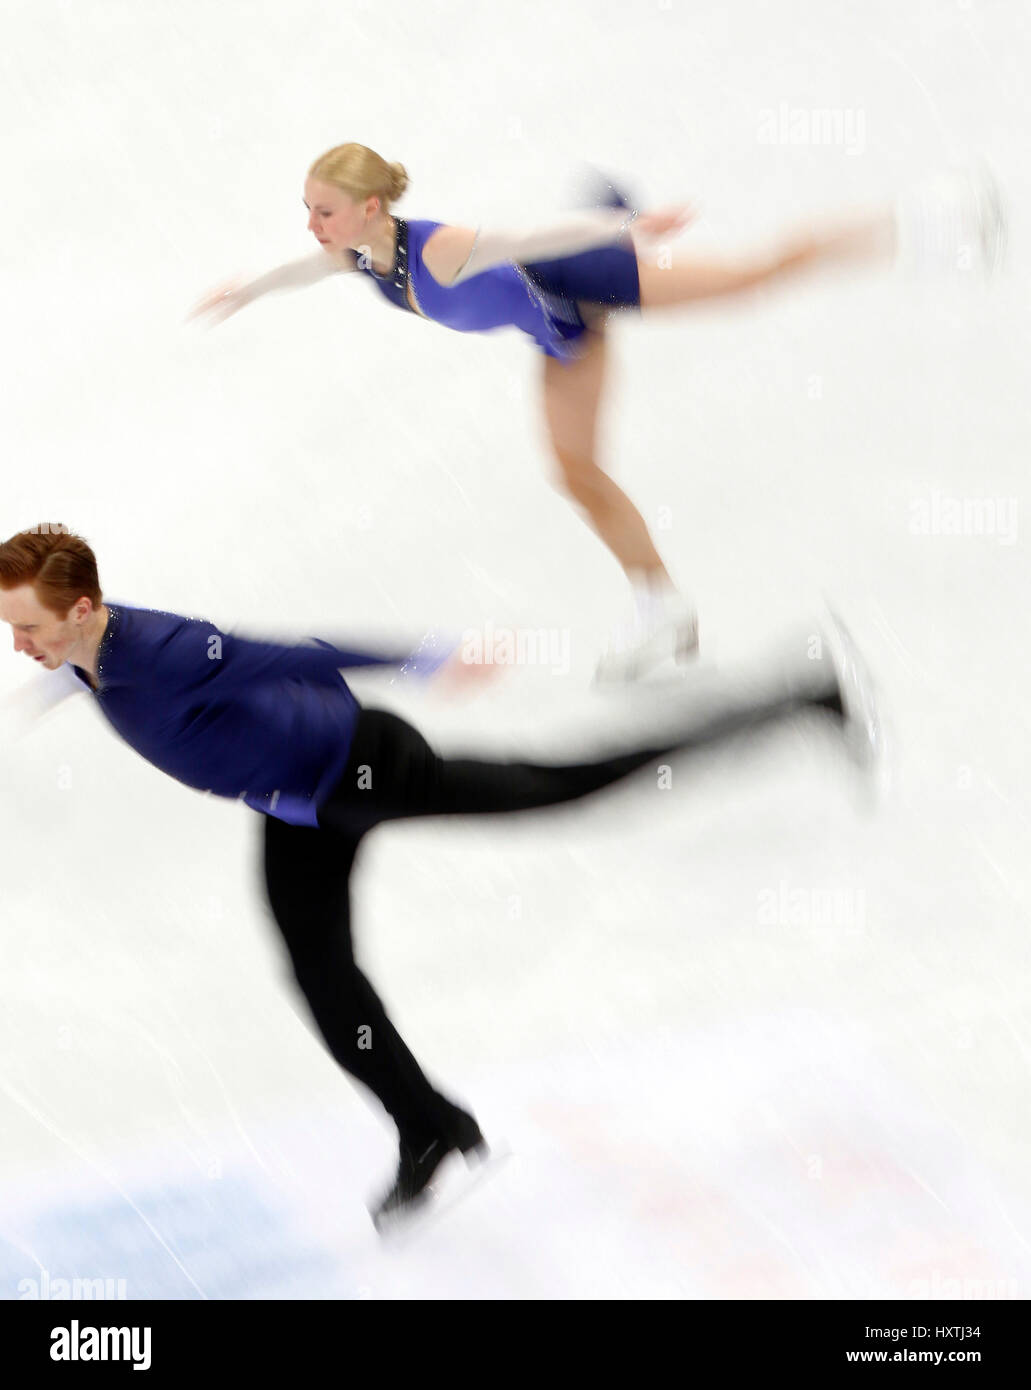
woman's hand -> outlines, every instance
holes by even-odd
[[[688,203],[669,207],[649,213],[640,214],[631,224],[631,228],[640,231],[649,236],[657,236],[681,230],[699,216],[696,205]]]
[[[248,282],[237,280],[225,283],[198,303],[187,317],[187,321],[205,315],[209,315],[209,326],[213,326],[224,321],[252,302],[254,297]]]
[[[445,694],[471,693],[484,686],[497,680],[500,674],[499,667],[491,661],[468,662],[464,660],[461,650],[454,653],[434,674],[431,680],[437,690]]]

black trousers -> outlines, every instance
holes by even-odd
[[[412,725],[390,713],[368,708],[360,712],[346,771],[319,810],[319,828],[299,827],[265,816],[264,865],[268,900],[289,952],[296,977],[331,1054],[345,1070],[374,1093],[397,1124],[402,1141],[418,1147],[446,1134],[455,1107],[431,1085],[388,1017],[375,991],[356,963],[351,929],[350,878],[361,838],[378,824],[399,818],[529,810],[579,799],[683,750],[706,747],[820,704],[840,713],[835,689],[824,695],[784,697],[737,710],[698,726],[662,747],[632,748],[617,756],[586,763],[555,765],[440,758]]]

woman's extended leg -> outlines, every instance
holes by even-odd
[[[1008,228],[1004,197],[990,168],[980,159],[920,181],[891,203],[790,234],[774,249],[761,254],[730,259],[677,252],[668,266],[657,262],[654,249],[636,250],[641,308],[646,311],[671,307],[698,299],[732,295],[780,280],[803,271],[838,264],[873,265],[897,261],[908,273],[948,275],[977,268],[989,276],[1002,264]]]
[[[670,264],[658,263],[654,250],[637,250],[637,260],[642,312],[673,307],[700,299],[731,296],[776,282],[809,269],[839,264],[887,264],[896,253],[895,210],[886,208],[813,231],[801,231],[790,235],[772,251],[732,259],[675,251]]]

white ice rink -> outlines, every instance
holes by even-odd
[[[460,701],[356,679],[359,694],[395,707],[446,746],[562,748],[569,727],[600,728],[618,705],[589,686],[594,659],[628,598],[619,568],[553,487],[539,400],[540,354],[518,330],[466,336],[397,313],[359,276],[265,300],[211,332],[183,317],[209,288],[309,252],[302,179],[317,154],[354,139],[405,165],[412,182],[399,214],[474,225],[547,225],[583,159],[623,177],[647,209],[697,197],[704,215],[678,247],[745,248],[811,215],[877,200],[969,150],[987,154],[1010,198],[1010,265],[996,283],[911,284],[889,274],[824,275],[741,302],[616,321],[601,457],[641,508],[674,574],[699,597],[706,668],[722,668],[834,596],[879,678],[894,737],[894,787],[877,815],[864,811],[825,742],[792,729],[740,761],[678,768],[670,791],[637,786],[548,818],[394,826],[369,839],[354,886],[359,957],[426,1071],[514,1150],[492,1179],[407,1247],[383,1246],[363,1205],[394,1174],[394,1129],[341,1073],[315,1037],[259,892],[257,815],[178,786],[121,744],[82,694],[22,734],[7,710],[0,739],[0,1296],[17,1299],[75,1277],[121,1280],[127,1297],[1026,1298],[1031,1290],[1028,610],[1029,19],[1019,0],[873,0],[860,6],[629,0],[230,3],[9,0],[0,91],[3,162],[3,537],[44,520],[65,522],[95,546],[107,597],[259,632],[407,638],[428,626],[544,628],[571,634],[569,671],[530,663]],[[0,697],[39,681],[3,631]],[[991,522],[953,535],[942,520],[953,506]]]

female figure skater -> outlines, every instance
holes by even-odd
[[[447,1155],[482,1153],[486,1147],[476,1119],[433,1087],[389,1019],[371,984],[356,963],[350,921],[350,880],[363,837],[378,824],[410,817],[516,812],[576,801],[678,752],[704,748],[814,709],[834,719],[860,765],[877,752],[879,732],[868,684],[841,626],[827,626],[825,657],[778,672],[766,695],[723,701],[719,713],[701,715],[686,695],[675,697],[665,731],[642,728],[640,740],[603,759],[556,766],[438,756],[413,726],[391,713],[361,706],[340,676],[340,668],[388,664],[432,674],[441,653],[371,654],[329,644],[289,646],[241,638],[202,620],[103,601],[95,555],[85,540],[61,526],[44,525],[0,543],[0,620],[12,626],[15,650],[91,696],[116,733],[148,761],[185,785],[242,801],[263,816],[265,888],[296,976],[330,1052],[341,1067],[375,1094],[398,1126],[400,1158],[395,1184],[372,1212],[377,1225],[417,1203]]]
[[[529,233],[474,229],[396,216],[391,209],[409,184],[406,170],[353,142],[333,148],[312,163],[303,191],[309,226],[321,249],[313,255],[285,265],[249,283],[221,287],[192,311],[219,322],[269,291],[311,284],[333,273],[363,272],[396,307],[460,331],[482,331],[513,324],[532,336],[544,356],[542,383],[545,420],[563,486],[623,568],[637,595],[636,618],[613,641],[598,667],[599,678],[628,678],[671,653],[681,659],[698,647],[695,605],[677,592],[638,510],[602,467],[597,458],[597,422],[606,376],[606,323],[613,309],[636,309],[649,316],[698,300],[730,296],[784,279],[806,269],[841,262],[871,262],[893,256],[897,244],[895,207],[788,235],[768,251],[735,259],[680,254],[671,266],[658,262],[645,243],[681,229],[690,217],[686,205],[638,216],[610,184],[599,199],[615,205],[571,214],[561,222]],[[966,194],[966,224],[980,216],[980,203]]]

